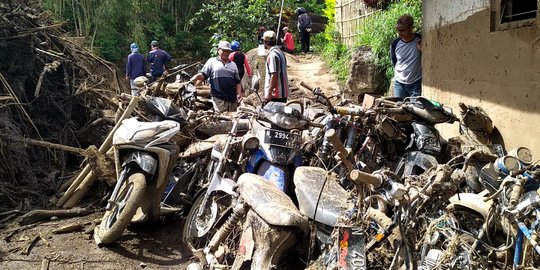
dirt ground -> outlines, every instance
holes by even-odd
[[[89,224],[94,220],[99,219],[104,212],[97,212],[87,216],[83,217],[43,222],[34,227],[13,234],[9,233],[20,225],[13,223],[0,230],[0,269],[168,269],[185,269],[193,256],[181,241],[182,223],[182,216],[169,216],[158,222],[131,225],[117,242],[118,243],[99,248],[95,243],[92,234],[83,232],[84,228],[80,231],[62,234],[52,234],[53,230],[64,225],[76,223]],[[333,93],[339,89],[336,79],[321,59],[315,54],[288,56],[288,72],[289,78],[295,85],[299,86],[301,81],[307,82],[311,85],[320,87],[329,93]],[[298,91],[305,91],[301,86]],[[28,255],[22,254],[28,250]]]

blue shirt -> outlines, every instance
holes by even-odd
[[[158,50],[150,51],[148,55],[147,60],[150,64],[150,69],[151,75],[155,77],[157,76],[161,76],[163,73],[165,69],[165,65],[169,63],[171,59],[171,56],[166,52],[160,49],[156,49]]]
[[[218,57],[211,57],[205,64],[201,71],[206,80],[208,78],[211,88],[211,95],[220,99],[230,102],[234,102],[237,100],[236,95],[236,84],[240,83],[240,79],[239,74],[237,67],[235,63],[231,61],[225,63]]]
[[[144,56],[140,53],[132,53],[128,55],[126,66],[126,75],[132,80],[140,76],[144,76],[146,71],[145,65],[145,61]]]

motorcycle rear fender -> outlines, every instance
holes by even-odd
[[[232,269],[239,269],[239,266],[245,261],[250,261],[251,265],[250,269],[272,269],[272,266],[278,265],[282,258],[284,253],[292,247],[296,243],[297,235],[296,227],[278,227],[269,224],[257,214],[251,210],[246,214],[246,221],[244,224],[239,247],[235,263]]]
[[[461,207],[465,208],[470,209],[482,215],[487,220],[488,213],[493,203],[493,200],[484,201],[485,196],[489,193],[486,190],[478,194],[472,193],[460,193],[453,196],[449,199],[450,203],[446,208],[450,211],[454,210],[457,207]]]

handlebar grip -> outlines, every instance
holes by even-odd
[[[515,206],[521,197],[521,196],[523,192],[523,186],[518,183],[512,186],[509,203],[514,206]]]
[[[348,153],[344,146],[337,136],[335,130],[333,129],[328,129],[330,130],[326,131],[325,136],[332,145],[333,145],[334,149],[336,149],[341,160],[347,169],[348,171],[352,171],[353,167],[350,161],[347,159]]]
[[[351,180],[357,183],[357,184],[362,183],[371,185],[375,187],[376,188],[380,187],[383,181],[381,178],[371,174],[360,171],[355,169],[351,171],[349,175]]]
[[[362,109],[358,108],[347,107],[341,106],[334,106],[335,109],[337,114],[344,115],[360,116],[364,115],[364,111]]]

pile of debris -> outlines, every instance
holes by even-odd
[[[77,165],[81,162],[77,157],[51,148],[34,146],[25,138],[30,138],[38,142],[46,141],[62,145],[84,148],[90,145],[98,145],[114,123],[113,119],[117,104],[112,98],[118,93],[126,92],[126,87],[122,81],[119,71],[114,65],[102,59],[63,36],[61,30],[62,24],[54,24],[50,13],[33,6],[31,2],[23,0],[17,0],[0,3],[0,83],[0,178],[0,210],[16,208],[21,209],[44,207],[48,199],[58,188],[61,179],[69,177],[70,165]]]

